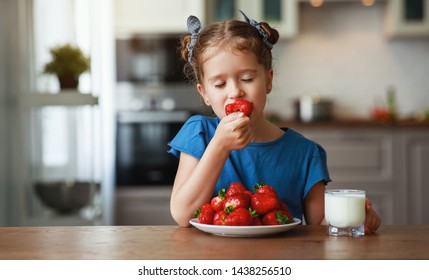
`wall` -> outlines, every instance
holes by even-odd
[[[376,104],[383,104],[388,86],[393,85],[396,90],[400,114],[404,116],[411,114],[416,110],[429,108],[429,38],[389,40],[384,33],[385,3],[377,3],[372,7],[365,7],[357,3],[326,3],[319,9],[313,8],[306,3],[300,5],[299,35],[293,40],[280,42],[274,48],[276,78],[273,91],[270,96],[267,110],[276,112],[284,117],[293,117],[292,100],[308,93],[316,92],[323,96],[335,99],[336,104],[335,115],[343,117],[368,117],[370,108]]]

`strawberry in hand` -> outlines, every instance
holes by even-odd
[[[242,112],[247,116],[249,117],[251,114],[253,110],[253,103],[250,102],[243,99],[238,99],[231,103],[226,105],[225,107],[225,111],[226,115],[228,115],[235,112]]]

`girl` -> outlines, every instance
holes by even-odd
[[[206,203],[222,188],[227,188],[231,182],[240,182],[250,190],[257,183],[265,183],[275,188],[281,200],[287,204],[292,215],[299,218],[304,217],[307,224],[324,224],[324,197],[325,185],[330,181],[326,161],[326,154],[323,148],[290,128],[281,129],[263,117],[267,95],[271,92],[273,76],[271,48],[279,38],[278,32],[265,23],[258,23],[245,17],[246,21],[231,20],[212,24],[202,31],[200,21],[191,15],[188,19],[188,28],[191,34],[182,38],[182,56],[186,63],[186,71],[196,83],[198,91],[207,105],[211,107],[217,117],[193,116],[186,122],[178,134],[169,144],[171,148],[169,152],[180,158],[171,198],[171,213],[176,222],[183,227],[189,226],[189,221],[197,208]],[[253,110],[249,117],[241,112],[226,115],[225,106],[237,100],[245,100],[253,103]],[[374,232],[380,224],[380,219],[368,202],[367,206],[366,233]]]

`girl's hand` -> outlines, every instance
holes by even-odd
[[[252,136],[252,131],[250,125],[250,118],[246,116],[241,112],[233,113],[223,118],[222,119],[217,128],[214,136],[214,140],[218,140],[218,142],[225,147],[225,149],[229,151],[241,149],[247,146],[251,142]]]
[[[365,230],[365,234],[370,234],[375,232],[379,227],[381,223],[381,219],[372,207],[372,205],[368,198],[367,200],[366,198],[365,206],[366,212],[366,217],[364,225]]]

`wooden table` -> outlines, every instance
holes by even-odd
[[[242,259],[295,259],[299,260],[344,259],[350,260],[359,259],[366,259],[370,260],[381,259],[392,260],[429,259],[429,225],[383,225],[377,233],[358,238],[338,237],[327,237],[325,226],[300,226],[276,236],[257,238],[241,238],[221,237],[202,232],[195,228],[182,228],[174,226],[110,226],[66,227],[10,227],[0,228],[0,259],[23,260],[28,259],[69,260],[90,260],[94,259],[109,260],[137,260],[175,260]]]

